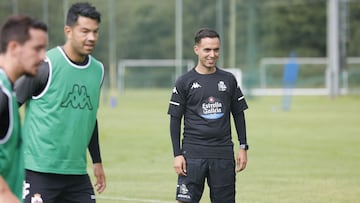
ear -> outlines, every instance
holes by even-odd
[[[69,38],[72,31],[71,27],[66,25],[64,27],[64,33],[67,39],[68,38]]]
[[[17,42],[12,40],[11,42],[10,40],[7,46],[7,52],[8,52],[13,55],[14,54],[16,53],[18,49],[21,45]]]
[[[196,45],[194,45],[193,49],[195,54],[198,55],[199,49],[200,48]]]

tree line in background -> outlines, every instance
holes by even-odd
[[[266,57],[287,57],[291,51],[302,57],[326,57],[327,0],[236,0],[236,42],[229,41],[230,29],[230,0],[183,0],[182,22],[183,26],[183,59],[195,59],[192,49],[193,45],[193,36],[197,29],[204,27],[210,27],[216,29],[222,28],[222,44],[223,66],[228,67],[229,47],[235,43],[236,51],[235,56],[236,66],[241,68],[246,72],[257,68],[259,59]],[[102,18],[99,42],[94,55],[105,63],[107,68],[110,60],[109,55],[114,54],[116,60],[127,59],[175,59],[175,0],[87,0],[96,6],[102,14]],[[0,2],[0,20],[14,13],[30,14],[49,23],[49,46],[63,45],[64,41],[63,31],[65,7],[77,1],[71,0],[54,1],[50,0],[8,0]],[[347,56],[360,56],[358,45],[360,41],[360,4],[353,0],[341,0],[342,18],[339,28],[344,40],[344,51]],[[218,20],[219,16],[219,1],[221,1],[222,15],[220,25]],[[114,17],[113,26],[111,26],[111,13]],[[115,43],[115,49],[108,48]]]

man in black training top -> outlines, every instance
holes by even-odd
[[[176,198],[179,202],[199,202],[203,192],[205,179],[207,179],[210,190],[211,203],[230,203],[235,202],[235,171],[239,172],[245,169],[247,161],[247,151],[248,147],[247,143],[244,110],[248,108],[247,104],[234,76],[230,73],[215,66],[220,52],[220,38],[217,32],[210,29],[205,28],[199,30],[195,35],[194,53],[199,57],[197,66],[179,78],[176,83],[173,89],[168,111],[170,117],[170,131],[174,156],[174,167],[175,171],[178,175],[178,180]],[[230,121],[230,112],[232,113],[240,145],[235,164]],[[180,146],[181,122],[183,116],[184,118],[184,124],[182,146]]]

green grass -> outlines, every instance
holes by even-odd
[[[248,139],[250,146],[248,153],[248,165],[245,171],[237,174],[237,202],[248,203],[351,203],[360,202],[360,96],[347,96],[331,99],[325,96],[292,97],[291,112],[281,112],[281,97],[255,97],[248,100],[249,108],[246,112]],[[103,163],[107,177],[107,190],[99,196],[98,203],[122,202],[136,203],[145,202],[174,202],[176,177],[172,167],[173,161],[169,130],[169,119],[167,111],[171,90],[161,90],[148,89],[144,90],[127,90],[118,97],[118,104],[116,108],[111,108],[107,100],[103,100],[99,113],[100,134]],[[206,189],[201,202],[205,203],[210,202]],[[92,175],[91,167],[88,172]]]

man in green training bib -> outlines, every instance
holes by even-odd
[[[104,76],[104,68],[102,63],[90,55],[95,47],[98,38],[101,15],[90,3],[75,3],[69,9],[64,30],[67,42],[62,46],[55,47],[47,52],[47,59],[39,68],[39,75],[35,78],[21,78],[14,87],[18,97],[19,103],[27,102],[23,129],[25,140],[24,154],[25,158],[26,179],[25,188],[25,203],[37,202],[72,202],[95,203],[95,194],[87,170],[87,149],[89,149],[94,165],[94,171],[96,179],[96,190],[101,193],[105,188],[105,177],[101,161],[98,139],[97,118],[97,112],[99,105],[100,91]]]
[[[22,202],[22,193],[25,170],[24,169],[23,146],[23,139],[21,134],[19,113],[17,100],[13,91],[13,86],[15,82],[20,76],[25,74],[31,76],[37,75],[38,67],[41,61],[45,59],[45,54],[48,38],[46,24],[28,16],[22,15],[10,16],[1,27],[0,64],[0,202],[9,202],[13,203]]]

